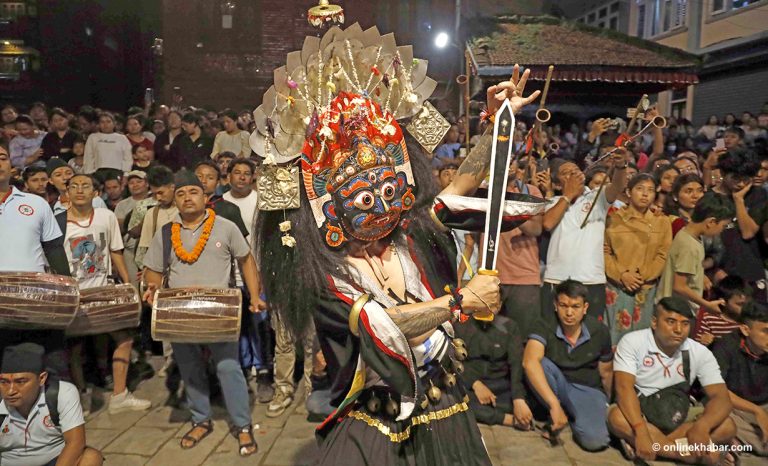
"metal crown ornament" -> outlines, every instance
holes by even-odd
[[[328,0],[320,0],[319,4],[309,9],[307,17],[310,24],[316,27],[321,27],[326,24],[338,24],[340,25],[344,23],[344,11],[342,7],[330,4]]]

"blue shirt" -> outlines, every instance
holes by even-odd
[[[20,169],[25,167],[25,159],[41,148],[43,138],[45,137],[47,133],[43,131],[39,131],[31,138],[26,138],[20,135],[18,135],[11,140],[9,146],[9,153],[12,166]],[[44,162],[39,160],[33,165],[44,166]]]
[[[54,240],[62,235],[51,209],[47,202],[41,197],[36,195],[22,192],[14,187],[4,201],[0,205],[0,271],[37,272],[45,272],[46,259],[41,243]]]

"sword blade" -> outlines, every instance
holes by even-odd
[[[509,101],[505,101],[496,114],[494,124],[493,143],[491,155],[489,188],[488,193],[488,206],[483,241],[481,245],[482,256],[481,265],[484,270],[495,270],[497,261],[498,241],[501,231],[503,212],[503,206],[506,195],[510,161],[512,156],[513,138],[515,119]]]

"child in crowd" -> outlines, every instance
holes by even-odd
[[[709,346],[724,336],[738,329],[741,324],[740,319],[742,307],[748,300],[749,288],[744,280],[740,276],[733,275],[723,278],[713,289],[714,299],[722,299],[725,303],[721,308],[723,313],[713,313],[702,308],[698,311],[697,324],[693,338],[704,345]]]
[[[735,209],[732,202],[724,196],[712,193],[704,196],[696,205],[689,223],[677,234],[672,242],[661,278],[655,301],[659,303],[664,297],[677,296],[688,300],[694,312],[701,307],[707,311],[714,313],[721,313],[720,306],[725,304],[724,299],[708,300],[704,299],[705,279],[703,263],[705,254],[702,238],[718,236],[735,215]]]
[[[73,156],[68,162],[69,165],[72,169],[75,174],[80,174],[84,173],[83,170],[85,145],[85,141],[79,138],[74,142],[72,150]]]
[[[152,158],[152,151],[148,150],[144,145],[139,144],[132,146],[132,152],[133,160],[132,171],[137,170],[146,172],[153,163]]]

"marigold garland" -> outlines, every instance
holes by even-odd
[[[172,223],[172,230],[171,239],[174,251],[177,257],[183,262],[189,264],[193,264],[198,260],[204,249],[211,234],[216,215],[212,209],[207,209],[209,217],[206,220],[203,226],[201,235],[191,252],[187,252],[184,248],[181,239],[181,223]]]

